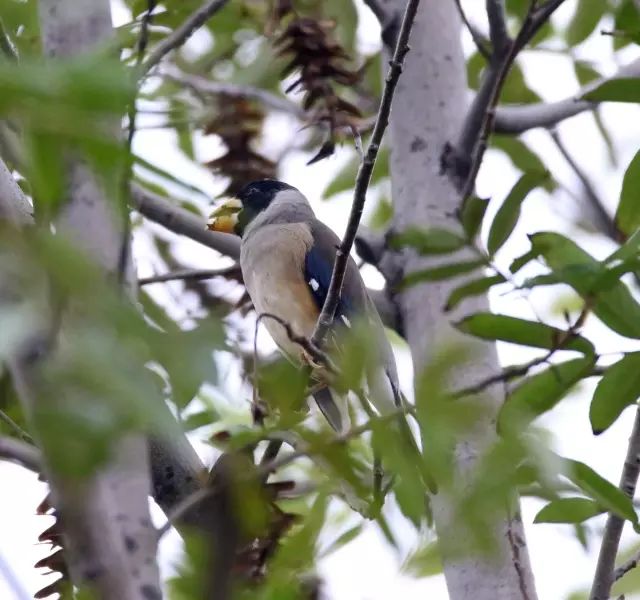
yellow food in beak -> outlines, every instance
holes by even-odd
[[[212,231],[227,233],[231,234],[235,233],[235,227],[238,222],[238,214],[242,208],[241,202],[236,198],[231,198],[216,209],[210,216],[207,228]]]

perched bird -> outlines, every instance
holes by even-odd
[[[241,236],[240,264],[246,288],[258,314],[270,314],[289,324],[295,334],[310,339],[326,297],[340,240],[332,230],[316,218],[308,201],[299,190],[283,182],[275,180],[262,180],[249,183],[231,200],[213,213],[214,222],[209,227],[216,231],[233,232]],[[366,371],[367,396],[380,414],[389,414],[402,404],[394,355],[384,331],[383,325],[354,261],[349,258],[342,291],[330,335],[334,343],[339,344],[341,333],[363,318],[368,323],[375,343],[373,365]],[[271,318],[263,318],[263,322],[281,351],[296,363],[310,363],[300,343],[295,342],[282,324]],[[327,387],[314,392],[314,399],[332,427],[337,431],[344,431],[347,423],[343,408]]]

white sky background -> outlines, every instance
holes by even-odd
[[[328,597],[337,600],[381,600],[389,597],[447,599],[443,576],[417,580],[399,574],[403,556],[396,556],[373,525],[367,527],[365,533],[321,563],[320,570]],[[49,550],[35,542],[50,520],[46,517],[35,517],[35,509],[45,493],[45,486],[37,481],[34,475],[16,466],[0,462],[0,554],[31,595],[47,581],[31,566]],[[564,456],[584,460],[612,482],[618,481],[633,416],[630,409],[606,432],[597,438],[590,433],[588,409],[594,382],[586,383],[537,423],[553,432],[554,449]],[[568,148],[589,175],[608,207],[614,209],[620,189],[622,172],[637,149],[640,130],[639,109],[619,104],[604,106],[603,114],[618,151],[619,167],[612,167],[591,116],[586,114],[564,122],[559,129]],[[589,586],[597,554],[597,535],[586,553],[575,539],[568,526],[532,525],[532,519],[543,503],[525,499],[522,509],[540,600],[564,599],[571,591]],[[598,257],[608,254],[613,244],[598,236],[586,234],[571,226],[571,220],[582,211],[565,191],[559,190],[551,197],[542,192],[533,192],[526,202],[517,230],[498,256],[502,266],[527,249],[526,234],[542,230],[567,231]],[[345,193],[328,202],[319,202],[319,195],[331,175],[344,164],[345,152],[338,151],[334,157],[306,168],[307,155],[292,153],[284,162],[283,179],[301,189],[314,203],[318,215],[340,234],[346,225],[350,196]],[[194,166],[177,150],[174,136],[165,130],[142,130],[136,137],[135,150],[149,160],[216,195],[223,188],[205,169]],[[578,87],[569,60],[551,52],[525,52],[522,63],[529,85],[547,101],[570,97]],[[543,318],[562,324],[559,308],[568,292],[543,288],[531,294],[527,302],[514,294],[491,296],[494,311],[533,319],[532,305]],[[481,171],[478,184],[480,194],[502,200],[519,175],[506,158],[490,151]],[[572,190],[580,190],[578,182],[545,133],[534,130],[525,137],[546,160],[557,180]],[[610,38],[595,34],[575,52],[578,57],[593,61],[609,74],[617,70],[612,58]],[[613,335],[591,317],[584,331],[603,350],[638,349],[638,343]],[[376,47],[379,31],[377,23],[368,10],[361,7],[359,38],[364,48]],[[180,254],[194,266],[211,267],[212,253],[189,241],[179,241]],[[141,275],[147,275],[154,270],[154,261],[142,236],[134,244]],[[503,344],[499,345],[500,357],[504,365],[528,361],[533,354],[526,350]],[[176,534],[163,541],[160,560],[167,574],[179,544]],[[220,150],[214,139],[199,139],[196,144],[197,158],[203,161],[212,159]],[[484,25],[484,3],[472,0],[463,3],[474,22]],[[410,385],[411,371],[407,351],[398,350],[399,367],[405,388]],[[227,396],[237,396],[238,381],[231,371],[223,386]],[[0,600],[17,598],[0,571]],[[556,19],[563,23],[571,15],[576,2],[570,1],[557,12]],[[408,552],[416,542],[412,529],[407,525],[403,551]],[[604,522],[603,518],[590,520],[591,529],[600,532]],[[189,42],[194,51],[207,40],[202,35]],[[113,14],[118,24],[127,18],[120,9]],[[171,284],[172,295],[180,294],[180,284]],[[470,40],[464,35],[465,49],[471,49]],[[630,59],[637,55],[637,49],[624,56]],[[370,283],[379,284],[380,278],[373,275]],[[268,337],[262,334],[261,339],[267,347]],[[604,29],[612,29],[612,23],[604,23]],[[337,533],[333,528],[327,542]],[[275,122],[270,126],[279,128],[281,123]],[[627,530],[626,539],[634,538]]]

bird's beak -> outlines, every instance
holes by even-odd
[[[210,216],[207,228],[212,231],[227,233],[235,233],[235,228],[238,222],[238,214],[242,208],[242,203],[236,198],[231,198],[226,201],[213,212]]]

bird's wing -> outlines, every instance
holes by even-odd
[[[334,318],[334,324],[339,327],[350,324],[354,319],[365,317],[371,323],[376,340],[376,348],[381,369],[369,374],[368,378],[371,391],[378,399],[375,403],[381,412],[389,412],[401,403],[399,392],[395,360],[379,316],[369,296],[359,271],[353,259],[349,257],[341,295]],[[337,250],[341,242],[334,232],[320,221],[314,220],[309,224],[313,240],[312,246],[308,249],[305,259],[305,278],[319,309],[323,306],[329,287]]]

